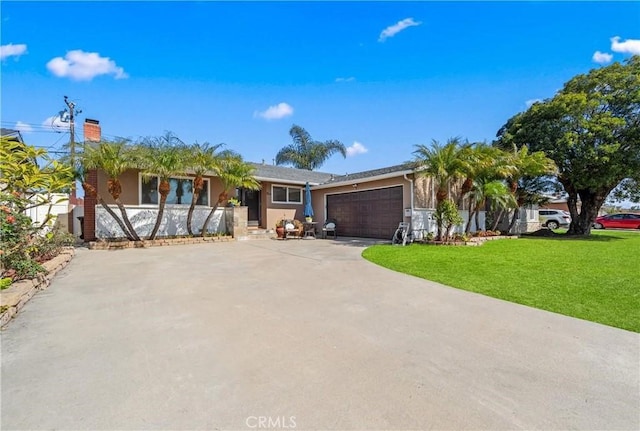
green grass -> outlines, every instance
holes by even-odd
[[[490,241],[479,247],[418,245],[405,246],[377,245],[366,249],[363,253],[363,258],[390,269],[466,290],[505,300],[636,332],[640,332],[640,234],[635,232],[597,231],[588,238],[522,238],[515,240]]]

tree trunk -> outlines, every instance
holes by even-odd
[[[98,202],[113,218],[119,226],[126,237],[130,240],[135,240],[128,230],[126,226],[123,222],[111,208],[107,205],[103,199],[97,192],[93,186],[83,181],[82,185],[86,195],[95,198]]]
[[[475,226],[477,231],[480,231],[485,230],[480,228],[479,220],[479,216],[480,208],[483,206],[480,204],[478,204],[475,209]]]
[[[580,197],[581,205],[581,209],[579,214],[577,214],[577,195],[569,196],[568,203],[571,201],[570,210],[572,217],[571,223],[567,235],[574,235],[588,236],[591,232],[592,225],[602,205],[605,201],[610,191],[606,189],[600,189],[594,192],[590,190],[578,190],[577,193]],[[574,217],[574,212],[577,215]]]
[[[458,208],[460,208],[464,209],[463,206],[463,201],[465,196],[471,191],[473,183],[473,179],[469,178],[466,178],[461,187],[460,195],[457,204]],[[471,204],[470,202],[470,206],[471,208]]]
[[[168,181],[161,180],[160,184],[158,189],[160,194],[160,198],[159,209],[157,219],[153,229],[149,237],[150,240],[154,240],[161,224],[166,202],[168,195],[170,191],[170,185]]]
[[[504,212],[504,208],[501,208],[499,212],[497,217],[494,222],[491,229],[492,231],[496,231],[499,224],[503,216]]]
[[[511,234],[512,231],[515,224],[518,219],[519,214],[519,210],[520,208],[519,207],[514,209],[514,213],[513,215],[507,231],[507,234]]]
[[[140,239],[130,221],[126,212],[126,209],[122,203],[119,199],[115,199],[116,204],[120,210],[124,223],[128,229],[130,233],[131,237],[135,241],[139,241],[142,239]]]
[[[192,201],[188,211],[187,222],[187,230],[189,234],[193,236],[192,225],[192,219],[195,207],[198,200],[203,187],[203,181],[202,176],[196,176],[193,182],[193,192]]]
[[[203,225],[202,231],[201,233],[201,237],[205,237],[207,232],[208,226],[209,223],[220,204],[226,200],[228,195],[226,191],[224,191],[220,193],[220,194],[217,201],[208,215]]]
[[[465,234],[469,234],[470,232],[471,222],[475,213],[475,208],[474,210],[471,204],[470,206],[469,215],[467,225],[465,228]],[[477,226],[476,224],[476,228],[477,230]]]
[[[120,211],[122,215],[122,218],[129,232],[128,237],[132,238],[136,241],[140,241],[140,239],[132,225],[129,219],[124,206],[119,198],[122,192],[122,187],[120,182],[118,178],[113,177],[108,179],[107,184],[107,189],[110,194],[114,200]]]

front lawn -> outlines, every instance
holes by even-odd
[[[384,267],[458,288],[530,306],[633,331],[640,332],[640,233],[632,232],[599,231],[584,239],[568,238],[545,238],[523,237],[519,239],[491,241],[479,247],[416,245],[407,246],[377,245],[364,250],[363,257]]]

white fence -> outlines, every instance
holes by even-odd
[[[166,205],[157,237],[180,235],[188,235],[186,223],[189,206],[180,205]],[[154,208],[139,206],[126,206],[126,212],[137,234],[142,238],[149,236],[157,219],[158,208]],[[120,238],[125,236],[118,224],[113,218],[101,205],[96,205],[96,227],[95,234],[97,238],[105,239],[110,238]],[[232,216],[226,217],[225,208],[218,208],[210,221],[208,228],[208,233],[225,233],[229,231],[227,224],[232,221]],[[211,209],[210,207],[196,207],[192,219],[192,225],[195,235],[200,233],[205,220]],[[113,204],[109,206],[121,219],[121,214],[119,208]]]
[[[437,230],[437,224],[433,216],[436,210],[430,209],[414,209],[412,219],[412,229],[418,239],[430,233],[435,234]],[[468,222],[469,214],[469,210],[459,210],[460,215],[464,221],[462,225],[454,226],[453,233],[463,233]],[[475,232],[479,230],[485,230],[485,211],[480,211],[478,216],[480,229],[477,228],[475,224],[475,216],[471,221],[471,232]]]
[[[66,219],[69,209],[69,195],[67,194],[56,193],[51,195],[37,194],[32,198],[33,205],[46,201],[50,201],[52,204],[44,204],[33,207],[25,211],[26,215],[31,218],[33,224],[39,226],[47,219],[47,215],[50,214],[51,218],[49,222],[48,227],[44,229],[44,233],[50,228],[57,224],[63,227],[67,227],[67,219]]]

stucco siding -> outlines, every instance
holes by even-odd
[[[128,170],[120,176],[120,180],[122,188],[122,192],[120,199],[124,205],[131,206],[137,206],[141,204],[139,195],[140,191],[140,183],[141,179],[140,170]],[[209,181],[209,187],[208,194],[210,207],[219,196],[223,189],[222,184],[218,177],[207,176],[203,177]],[[108,192],[107,182],[109,177],[102,171],[98,171],[98,192],[108,205],[116,203]],[[186,178],[194,178],[189,176],[183,176]]]

